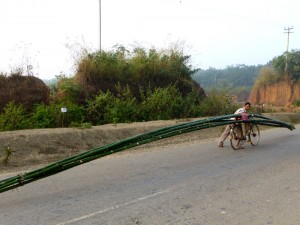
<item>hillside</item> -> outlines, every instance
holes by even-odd
[[[248,98],[251,90],[253,86],[262,67],[262,65],[253,66],[239,65],[229,66],[224,69],[219,69],[211,68],[204,70],[199,70],[193,75],[193,79],[198,82],[201,86],[203,88],[207,91],[214,89],[221,90],[225,90],[231,95],[237,96],[238,101],[246,101]]]
[[[249,101],[253,103],[251,104],[257,105],[266,104],[274,106],[289,106],[295,102],[295,101],[300,100],[300,82],[281,81],[281,82],[264,86],[262,87],[252,89],[251,94],[250,92]]]

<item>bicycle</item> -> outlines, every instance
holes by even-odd
[[[242,127],[240,123],[236,123],[231,125],[230,134],[230,142],[231,146],[234,150],[238,150],[246,141],[246,140],[243,136],[243,131]],[[250,123],[249,125],[249,129],[248,140],[252,146],[254,146],[258,145],[260,138],[260,131],[258,126],[259,125]]]

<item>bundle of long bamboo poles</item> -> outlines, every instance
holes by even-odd
[[[203,129],[230,124],[233,123],[233,119],[240,116],[235,114],[226,115],[184,123],[162,128],[132,137],[121,140],[107,145],[92,149],[86,152],[69,157],[63,160],[58,161],[42,168],[8,178],[0,181],[0,193],[22,186],[29,183],[55,174],[71,168],[88,162],[110,154],[155,141],[181,134]],[[269,118],[256,114],[251,114],[249,122],[266,126],[283,127],[292,130],[296,128],[291,124]],[[234,123],[242,123],[242,120],[234,120]]]

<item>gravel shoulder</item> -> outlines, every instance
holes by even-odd
[[[193,121],[204,118],[193,118],[195,119],[157,121],[141,122],[126,124],[110,124],[93,127],[89,129],[67,128],[44,129],[24,130],[4,132],[0,132],[0,174],[36,169],[50,163],[63,159],[72,155],[77,154],[130,137],[160,128]],[[225,127],[221,126],[179,135],[136,147],[119,153],[115,153],[114,156],[120,154],[129,154],[135,151],[147,151],[158,150],[165,147],[195,144],[205,141],[211,140],[216,142],[223,131]],[[300,114],[290,113],[264,114],[268,117],[295,124],[300,122]],[[7,163],[3,163],[8,147],[13,153]]]

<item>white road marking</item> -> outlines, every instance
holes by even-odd
[[[132,201],[128,202],[118,205],[95,212],[91,213],[81,217],[75,218],[71,220],[57,224],[58,225],[63,225],[70,224],[76,222],[80,220],[86,219],[94,216],[97,215],[111,211],[128,205],[133,204],[138,202],[143,201],[156,196],[159,195],[169,192],[171,190],[163,190],[165,191],[157,192],[147,196],[141,197]]]

